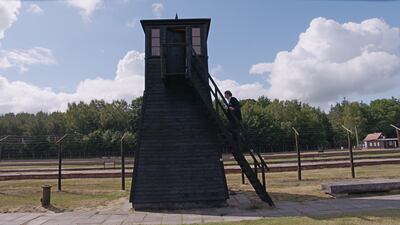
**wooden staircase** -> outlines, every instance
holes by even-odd
[[[232,133],[229,131],[224,123],[227,119],[230,112],[232,111],[225,110],[224,105],[228,105],[222,93],[206,68],[200,57],[193,51],[193,56],[191,62],[191,66],[194,72],[188,75],[188,79],[207,109],[210,116],[216,123],[219,130],[219,133],[228,144],[235,159],[238,163],[242,171],[246,176],[261,200],[267,203],[272,207],[276,206],[266,190],[264,173],[263,174],[263,184],[259,181],[257,171],[253,170],[242,152],[248,150],[255,163],[255,170],[259,167],[264,172],[264,169],[268,169],[265,162],[259,154],[255,155],[253,151],[246,145],[245,140],[240,133],[238,140],[234,140]],[[214,99],[215,105],[210,104],[210,95],[205,93],[210,93]],[[204,88],[208,88],[208,92],[204,92]],[[243,129],[240,124],[241,131]],[[236,119],[232,114],[231,116]],[[224,113],[220,113],[221,110]]]

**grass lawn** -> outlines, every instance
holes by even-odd
[[[302,171],[302,181],[297,181],[297,171],[290,172],[268,173],[266,177],[267,181],[267,189],[275,201],[299,201],[314,200],[332,198],[331,196],[324,193],[320,188],[321,183],[338,181],[347,179],[351,179],[351,173],[350,168],[326,168],[328,169],[310,170],[306,170]],[[400,165],[379,165],[375,166],[355,167],[356,179],[373,178],[400,178]],[[245,191],[250,193],[254,192],[252,187],[246,179],[246,185],[241,185],[241,178],[240,174],[228,174],[227,177],[229,188],[234,191]]]
[[[45,211],[40,205],[40,199],[42,194],[42,190],[41,186],[47,184],[52,185],[52,192],[51,201],[53,206],[52,210],[57,212],[66,211],[71,211],[80,208],[93,208],[106,205],[110,202],[120,198],[129,196],[129,191],[120,191],[120,179],[112,178],[106,179],[67,179],[63,180],[62,185],[63,191],[59,192],[57,190],[57,180],[29,180],[7,181],[0,181],[0,212],[26,212]],[[126,184],[127,190],[130,190],[130,179],[128,179]]]
[[[323,217],[307,217],[303,216],[299,217],[289,217],[269,218],[257,220],[249,221],[234,222],[212,223],[207,223],[210,225],[275,225],[285,225],[289,224],[302,225],[360,225],[391,225],[400,224],[400,214],[398,210],[385,210],[387,211],[382,211],[365,214],[333,215],[335,216]]]
[[[127,179],[126,187],[128,191],[120,191],[120,179],[116,178],[112,178],[98,179],[92,178],[90,179],[67,179],[63,180],[63,192],[57,192],[57,180],[30,180],[8,181],[0,181],[0,212],[14,212],[39,211],[43,210],[40,206],[40,200],[42,191],[41,186],[45,184],[49,184],[53,186],[52,191],[52,203],[54,207],[53,211],[70,211],[79,208],[94,208],[100,206],[106,206],[110,202],[129,197],[130,183],[130,179]],[[351,179],[350,168],[333,168],[331,169],[309,170],[303,171],[303,181],[297,181],[297,172],[284,172],[267,174],[267,188],[272,197],[276,202],[283,201],[302,201],[332,198],[320,190],[321,183],[347,179]],[[400,165],[382,165],[374,166],[360,167],[356,168],[356,178],[399,178]],[[256,200],[258,199],[253,189],[249,184],[241,185],[241,174],[228,174],[227,178],[229,189],[234,192],[241,192]]]

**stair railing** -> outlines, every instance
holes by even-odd
[[[265,190],[266,188],[266,177],[265,175],[266,171],[269,171],[269,168],[263,158],[260,154],[261,153],[256,152],[252,149],[250,149],[250,155],[252,158],[254,162],[254,169],[256,174],[258,175],[257,167],[258,168],[261,170],[262,179],[262,183]]]
[[[200,65],[201,73],[198,77],[204,82],[206,87],[207,87],[214,98],[216,104],[206,104],[209,107],[215,108],[213,111],[218,115],[215,115],[219,118],[219,109],[222,109],[223,114],[228,118],[233,118],[238,125],[240,130],[244,129],[242,125],[236,116],[229,110],[224,110],[228,104],[219,88],[214,80],[208,72],[207,68],[204,65],[200,58],[192,48],[192,54],[197,63],[193,65]],[[257,168],[261,168],[263,179],[263,183],[261,184],[264,189],[264,195],[266,195],[262,199],[272,206],[275,206],[272,200],[266,191],[265,176],[265,170],[268,168],[265,162],[262,158],[260,154],[256,156],[261,157],[260,163],[257,159],[253,152],[250,152],[254,163],[254,170],[256,178],[259,183],[258,177]],[[239,132],[237,141],[234,141],[232,134],[230,134],[234,142],[236,142],[239,152],[242,149],[246,149],[250,150],[245,143],[245,141]],[[220,119],[217,119],[219,126],[225,127]],[[241,168],[246,170],[251,169],[250,167],[245,166]],[[240,159],[244,159],[248,165],[247,161],[241,152],[242,156],[241,155]],[[222,131],[226,136],[226,130]],[[256,188],[255,188],[257,193],[260,194]],[[202,76],[202,74],[206,74],[206,76]]]
[[[232,117],[239,126],[240,130],[244,131],[244,128],[238,118],[229,110],[225,110],[224,104],[225,106],[229,105],[224,96],[218,87],[216,83],[203,64],[194,50],[191,51],[193,51],[193,55],[197,61],[200,66],[201,66],[204,73],[208,76],[205,81],[206,82],[210,81],[213,86],[214,87],[210,87],[210,90],[215,100],[215,109],[218,114],[219,112],[220,107],[228,119]],[[240,135],[239,134],[240,140],[245,146],[243,147],[250,150],[250,153],[253,159],[253,160],[257,157],[253,154],[256,154],[260,161],[261,166],[268,171],[269,171],[269,167],[267,165],[265,161],[262,157],[259,152],[254,152],[253,149],[248,148],[246,144],[245,139],[241,136],[244,134]],[[223,103],[220,102],[222,101]]]

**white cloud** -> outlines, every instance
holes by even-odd
[[[144,88],[144,53],[140,53],[136,51],[130,51],[119,61],[115,79],[106,79],[100,78],[83,80],[78,85],[75,92],[71,93],[59,92],[55,92],[49,88],[41,88],[34,85],[19,81],[11,82],[4,77],[0,76],[0,113],[12,112],[16,113],[21,112],[53,111],[66,110],[68,102],[84,101],[88,102],[93,99],[103,99],[108,102],[115,100],[124,99],[128,101],[134,98],[142,95]]]
[[[139,23],[139,19],[138,18],[134,18],[128,22],[127,23],[126,25],[131,28],[133,28],[137,27]]]
[[[144,53],[140,53],[136,51],[130,51],[125,55],[123,59],[119,61],[117,68],[116,75],[116,79],[122,79],[134,76],[143,76],[144,72],[144,57],[145,57]]]
[[[30,4],[28,8],[27,7],[26,12],[34,14],[42,14],[44,12],[42,8],[36,4]]]
[[[162,3],[153,3],[151,7],[152,7],[152,11],[154,16],[159,18],[160,17],[161,17],[163,9],[164,9],[164,7]]]
[[[256,99],[262,95],[265,95],[267,91],[263,86],[262,84],[258,82],[241,84],[234,80],[228,79],[223,80],[216,77],[221,76],[225,76],[223,67],[221,64],[217,64],[210,69],[210,73],[214,80],[217,84],[221,92],[228,90],[232,92],[234,96],[239,98],[240,99],[246,99],[250,98],[252,99]]]
[[[19,8],[21,7],[21,2],[18,0],[14,1],[0,1],[0,40],[4,38],[5,31],[12,26],[12,25],[16,20],[17,22],[17,16],[19,12]]]
[[[256,64],[252,65],[252,66],[249,72],[251,74],[262,74],[271,72],[272,68],[273,68],[273,64],[271,63],[260,63]]]
[[[36,47],[26,50],[0,50],[0,68],[19,67],[22,73],[28,70],[28,66],[33,65],[40,64],[44,65],[55,64],[56,62],[50,49],[40,47]]]
[[[400,28],[391,27],[381,19],[369,19],[359,23],[347,23],[341,24],[335,21],[322,18],[316,18],[311,21],[309,28],[299,36],[299,40],[294,49],[288,52],[283,50],[277,54],[273,63],[264,63],[253,65],[250,72],[256,74],[270,72],[267,76],[270,87],[267,93],[269,97],[283,99],[296,99],[318,105],[323,105],[340,100],[343,96],[354,96],[362,97],[366,95],[374,95],[398,88],[400,80]]]
[[[67,0],[67,3],[71,6],[78,8],[82,11],[80,12],[82,17],[85,21],[90,21],[91,16],[95,10],[99,9],[103,3],[103,0]]]
[[[43,88],[43,89],[27,83],[19,81],[11,82],[5,78],[0,76],[0,113],[16,112],[36,112],[42,110],[49,111],[53,111],[57,110],[60,106],[67,98],[66,94],[63,93],[57,94],[47,88]]]
[[[223,65],[218,64],[216,65],[210,69],[210,74],[213,76],[217,76],[221,75],[224,71],[223,67],[221,66]]]
[[[250,98],[252,99],[256,99],[261,96],[267,94],[267,90],[265,89],[261,83],[257,82],[252,83],[240,84],[237,82],[233,80],[228,79],[226,80],[221,80],[214,78],[214,79],[218,86],[222,93],[223,91],[230,90],[233,94],[234,96],[239,98],[240,99],[246,99]]]

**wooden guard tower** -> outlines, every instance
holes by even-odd
[[[241,152],[246,148],[243,141],[233,139],[232,135],[226,128],[223,117],[230,113],[222,107],[226,103],[222,94],[208,72],[207,41],[211,19],[175,19],[171,20],[142,20],[141,23],[145,33],[145,86],[138,139],[138,147],[135,152],[133,179],[130,199],[135,209],[156,208],[173,208],[224,205],[229,197],[221,155],[221,151],[224,145],[230,146],[233,155],[255,189],[260,198],[272,205],[273,203],[265,189]]]

